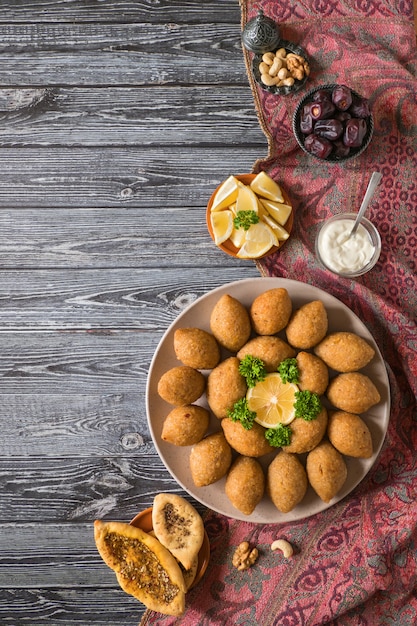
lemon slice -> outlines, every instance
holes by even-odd
[[[279,186],[269,175],[262,171],[254,178],[250,185],[251,189],[257,194],[262,197],[277,202],[284,203],[284,198],[281,190]]]
[[[295,393],[299,390],[296,384],[290,383],[283,383],[279,373],[272,373],[267,375],[265,379],[259,382],[253,387],[248,390],[246,397],[247,403],[250,410],[256,412],[255,422],[266,428],[275,428],[280,424],[287,425],[293,421],[295,417],[295,411],[294,407],[295,399]]]
[[[236,203],[236,211],[247,211],[251,210],[258,214],[258,201],[257,197],[250,187],[243,185],[239,187]]]
[[[236,248],[241,248],[241,246],[245,243],[246,237],[246,233],[243,228],[233,228],[232,232],[229,238],[230,240]]]
[[[272,229],[268,225],[263,222],[259,222],[256,224],[252,224],[246,233],[245,241],[237,253],[237,258],[258,258],[270,250],[273,245],[278,245],[278,241]]]
[[[229,239],[234,227],[233,222],[233,213],[229,210],[226,209],[221,211],[215,212],[210,215],[211,223],[213,231],[215,245],[219,245],[228,239]]]
[[[278,241],[286,241],[289,237],[289,233],[279,224],[272,218],[267,215],[263,215],[262,219],[273,231]]]
[[[262,206],[271,217],[282,226],[284,226],[288,219],[291,213],[292,209],[290,205],[283,203],[274,202],[270,200],[264,198],[260,201]]]
[[[215,194],[211,208],[211,211],[219,211],[227,207],[236,201],[240,184],[238,180],[232,174],[222,183]]]

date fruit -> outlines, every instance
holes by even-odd
[[[346,85],[341,85],[334,88],[332,92],[332,101],[336,108],[342,111],[347,111],[352,103],[352,95],[351,91]]]
[[[352,118],[346,122],[344,133],[343,141],[345,145],[351,147],[355,148],[361,146],[365,135],[367,130],[367,126],[364,119],[360,119]]]
[[[355,98],[350,108],[351,113],[352,117],[361,118],[367,118],[371,114],[369,104],[367,99],[363,98]]]
[[[311,113],[311,108],[312,104],[304,105],[300,118],[300,129],[302,133],[307,135],[312,133],[314,124],[313,119]]]
[[[333,141],[339,138],[343,133],[344,128],[342,122],[336,119],[327,119],[323,120],[318,120],[314,127],[314,132],[321,137],[328,139]]]
[[[331,142],[326,139],[312,133],[306,137],[304,144],[305,148],[311,153],[320,158],[325,159],[329,156],[332,151],[333,147]]]
[[[322,120],[331,117],[335,111],[335,107],[331,101],[323,99],[323,100],[319,102],[315,102],[311,107],[311,115],[314,120]]]

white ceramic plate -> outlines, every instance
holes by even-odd
[[[232,518],[257,523],[283,523],[311,516],[330,507],[350,493],[366,475],[376,461],[384,440],[389,421],[390,407],[389,381],[382,356],[372,336],[365,326],[353,312],[336,298],[317,288],[300,282],[281,278],[265,278],[261,277],[243,280],[227,284],[204,295],[182,312],[166,331],[156,351],[150,367],[147,384],[147,413],[150,430],[155,446],[167,469],[179,484],[193,497],[207,507]],[[279,287],[287,289],[295,308],[313,300],[322,300],[327,312],[329,323],[329,332],[342,331],[351,331],[361,336],[371,344],[376,353],[371,363],[361,371],[369,376],[380,392],[381,401],[363,416],[371,432],[375,454],[369,459],[356,459],[344,456],[348,470],[348,477],[342,489],[330,503],[324,503],[310,487],[302,502],[289,513],[284,514],[277,510],[266,495],[250,516],[246,516],[232,506],[224,491],[225,479],[203,488],[196,488],[189,472],[189,461],[190,447],[178,447],[163,441],[161,435],[164,419],[173,407],[160,398],[157,392],[158,380],[167,370],[181,364],[176,358],[173,346],[174,331],[179,327],[196,327],[210,331],[209,320],[214,305],[223,294],[229,294],[248,307],[256,296],[269,289]],[[210,427],[212,433],[220,429],[219,420],[213,416]],[[274,454],[259,459],[266,469]],[[197,403],[207,407],[206,399],[203,395]],[[279,333],[284,339],[286,333]]]

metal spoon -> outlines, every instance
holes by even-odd
[[[373,172],[360,208],[355,219],[355,221],[351,231],[347,239],[354,236],[368,206],[374,194],[375,190],[379,183],[382,178],[382,174],[379,172]]]

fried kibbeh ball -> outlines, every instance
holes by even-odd
[[[215,483],[226,475],[232,463],[232,451],[224,436],[223,432],[219,431],[206,437],[199,442],[191,449],[190,458],[190,470],[193,481],[196,487],[203,487]]]
[[[364,413],[372,407],[380,402],[381,397],[376,387],[369,377],[359,372],[349,372],[340,374],[330,381],[326,394],[329,402],[335,407],[344,411],[357,414]]]
[[[325,393],[329,383],[329,373],[328,368],[322,359],[310,353],[301,350],[297,355],[296,358],[299,375],[298,385],[301,391],[307,390],[322,395]]]
[[[221,423],[226,440],[235,451],[244,456],[259,458],[277,449],[271,446],[265,437],[265,428],[255,422],[250,430],[246,430],[239,421],[234,421],[227,416]]]
[[[306,471],[296,455],[281,451],[275,457],[268,468],[267,475],[267,492],[273,503],[280,512],[285,513],[289,512],[303,500],[307,490],[308,484]]]
[[[239,456],[233,463],[226,478],[225,492],[234,507],[246,515],[250,515],[262,499],[265,489],[265,476],[261,465],[255,458],[243,456]]]
[[[318,300],[307,303],[293,312],[286,328],[286,332],[287,340],[291,346],[302,350],[306,350],[315,346],[325,337],[328,329],[328,319],[326,310],[322,302]]]
[[[328,437],[333,446],[343,455],[359,458],[370,458],[373,453],[373,446],[371,434],[368,427],[361,417],[355,414],[342,411],[338,411],[330,413],[327,431]]]
[[[328,440],[322,442],[307,455],[306,467],[308,479],[312,487],[322,501],[328,503],[339,492],[346,480],[347,476],[347,469],[346,464],[342,456]]]
[[[248,341],[251,331],[251,326],[249,314],[245,307],[238,300],[225,293],[217,302],[212,311],[210,318],[210,329],[219,344],[231,352],[236,352]]]
[[[259,335],[274,335],[286,327],[290,318],[292,311],[292,301],[286,289],[282,288],[276,288],[265,291],[254,299],[250,308],[250,315],[253,329]]]
[[[196,444],[203,438],[208,429],[210,417],[209,411],[203,407],[196,405],[187,405],[174,408],[167,416],[164,421],[161,435],[161,439],[177,446],[187,446]]]
[[[240,360],[236,357],[229,357],[223,361],[211,371],[207,378],[206,397],[210,408],[216,417],[220,419],[227,417],[229,410],[233,409],[233,404],[246,395],[247,389],[246,381],[239,371]]]
[[[157,390],[161,398],[170,404],[179,406],[191,404],[197,400],[204,392],[206,385],[206,380],[202,373],[195,369],[188,366],[177,366],[169,370],[162,375],[158,383]]]
[[[177,359],[185,365],[198,369],[212,369],[220,362],[220,349],[215,337],[211,334],[199,328],[178,328],[174,334],[174,349]]]
[[[264,363],[266,371],[270,373],[276,372],[280,362],[288,358],[295,357],[296,351],[287,343],[278,337],[265,335],[252,338],[238,351],[237,355],[238,359],[243,360],[248,355],[261,359]]]
[[[314,352],[318,356],[331,368],[339,372],[345,373],[359,370],[366,366],[372,359],[375,354],[374,349],[361,337],[354,333],[348,332],[336,332],[328,335],[314,348]]]
[[[325,435],[328,422],[328,416],[326,408],[324,406],[316,418],[316,419],[307,421],[301,417],[296,417],[291,423],[290,427],[292,432],[291,437],[291,441],[289,445],[285,446],[285,452],[292,453],[302,454],[310,451],[320,443]]]

